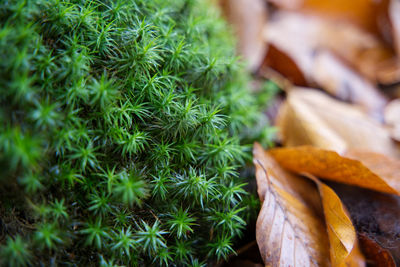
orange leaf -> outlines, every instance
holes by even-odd
[[[288,146],[310,145],[342,153],[349,149],[371,150],[372,151],[394,157],[398,157],[399,153],[387,130],[379,123],[370,118],[358,108],[352,105],[338,101],[322,93],[315,90],[305,89],[295,89],[288,92],[286,103],[282,106],[278,116],[277,123],[283,143]]]
[[[356,232],[349,215],[348,212],[335,192],[331,188],[314,177],[309,175],[305,175],[314,181],[317,185],[322,199],[322,203],[325,217],[330,244],[330,252],[332,264],[334,266],[365,266],[364,259],[358,246]]]
[[[366,188],[382,192],[400,195],[400,162],[389,158],[380,154],[371,152],[349,151],[342,156],[335,152],[314,147],[306,146],[289,148],[278,148],[268,151],[280,165],[284,168],[297,173],[309,173],[316,176],[334,181]]]
[[[256,143],[253,150],[259,196],[263,202],[257,223],[256,235],[261,254],[267,266],[323,266],[328,264],[327,259],[329,249],[332,266],[365,266],[364,260],[357,246],[356,233],[346,210],[333,190],[316,179],[311,177],[317,184],[321,197],[320,198],[314,185],[300,177],[289,173],[280,167],[273,158]],[[327,228],[328,236],[325,229],[321,214],[320,205],[321,199]],[[329,236],[329,244],[325,242]]]

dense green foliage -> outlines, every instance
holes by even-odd
[[[190,0],[98,0],[94,1],[26,0],[2,0],[0,4],[0,189],[0,264],[15,266],[65,264],[113,266],[120,265],[205,265],[208,261],[221,259],[233,252],[233,243],[241,234],[257,202],[245,190],[245,180],[239,176],[240,169],[249,158],[251,142],[255,139],[267,140],[268,128],[257,127],[261,119],[260,102],[247,91],[248,76],[235,58],[234,44],[224,23],[209,2]]]

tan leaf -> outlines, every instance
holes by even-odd
[[[287,146],[311,145],[328,150],[332,150],[341,153],[349,149],[369,150],[390,156],[397,157],[399,153],[387,130],[379,123],[371,119],[360,109],[352,105],[338,101],[318,91],[309,89],[296,89],[288,92],[286,104],[282,105],[277,121],[283,143]]]
[[[332,266],[365,266],[364,259],[358,248],[355,230],[345,208],[334,191],[314,177],[308,176],[317,184],[321,199],[317,195],[317,191],[314,185],[305,180],[301,177],[291,174],[280,167],[273,158],[256,143],[253,150],[259,196],[263,203],[257,223],[256,235],[261,254],[267,266],[291,266],[324,265],[329,263],[321,259],[327,258],[328,248],[330,252],[330,261]],[[309,260],[301,263],[301,258],[296,259],[294,255],[298,255],[302,248],[305,254],[313,257],[314,261]],[[323,227],[322,215],[318,204],[321,200],[327,231]],[[294,235],[289,242],[284,239]],[[325,240],[329,239],[328,245]],[[297,244],[299,249],[295,250]]]
[[[359,249],[357,239],[356,232],[349,215],[348,212],[335,192],[330,187],[323,183],[313,176],[309,175],[305,175],[314,181],[317,185],[321,196],[323,208],[330,244],[330,256],[333,266],[365,266],[365,260]]]
[[[316,208],[319,206],[319,197],[316,189],[312,182],[300,177],[291,174],[281,168],[262,148],[259,144],[255,144],[253,153],[254,155],[254,163],[256,167],[256,173],[259,197],[263,203],[257,220],[256,231],[256,236],[261,255],[266,266],[329,266],[329,250],[328,237],[320,214]]]
[[[267,21],[267,14],[266,5],[263,0],[220,0],[222,8],[230,23],[232,24],[239,41],[238,48],[240,54],[247,62],[250,69],[253,70],[257,69],[261,64],[266,52],[266,43],[263,37],[263,31]]]
[[[369,265],[371,266],[378,267],[395,267],[396,265],[392,256],[389,251],[383,248],[373,240],[369,238],[366,234],[360,234],[359,236],[360,244],[367,258],[370,263]]]
[[[301,146],[289,148],[277,148],[269,151],[270,155],[284,168],[297,173],[309,173],[318,177],[327,179],[342,183],[353,185],[382,192],[400,195],[400,161],[394,160],[380,154],[371,152],[362,152],[354,150],[347,151],[342,156],[335,152],[319,148],[308,146]]]

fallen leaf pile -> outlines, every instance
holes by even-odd
[[[257,222],[257,240],[263,260],[268,266],[330,266],[330,262],[335,266],[341,266],[347,264],[351,266],[364,266],[364,261],[357,244],[356,232],[346,211],[335,192],[323,183],[312,177],[310,179],[316,182],[317,186],[301,177],[288,172],[279,165],[269,153],[264,151],[259,144],[255,144],[254,151],[254,163],[256,167],[258,190],[262,206]],[[322,208],[320,205],[322,198]]]
[[[238,35],[241,54],[257,77],[273,81],[284,91],[280,97],[285,99],[272,119],[278,128],[277,148],[265,150],[258,144],[254,144],[253,159],[256,170],[258,194],[262,204],[256,227],[256,237],[261,256],[266,266],[395,266],[400,263],[400,126],[400,0],[224,0],[222,5],[225,14]]]

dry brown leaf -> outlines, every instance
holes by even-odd
[[[319,198],[315,186],[310,182],[303,178],[291,174],[281,168],[262,148],[259,144],[255,144],[254,149],[254,163],[256,167],[256,173],[259,197],[263,203],[257,220],[256,231],[256,236],[261,255],[266,266],[329,266],[329,250],[328,237],[321,216],[316,209],[319,205]]]
[[[221,0],[220,2],[223,10],[229,21],[232,24],[239,41],[238,48],[239,52],[247,62],[250,69],[255,70],[260,66],[266,52],[266,43],[263,37],[263,31],[267,21],[267,14],[266,5],[263,0]]]
[[[365,266],[365,260],[359,249],[358,245],[356,232],[349,215],[348,212],[335,192],[328,186],[320,181],[315,177],[311,175],[305,175],[317,184],[321,197],[330,244],[330,254],[333,267],[334,266]]]
[[[360,244],[369,262],[369,266],[374,267],[396,267],[396,265],[392,256],[389,251],[383,248],[373,240],[368,237],[368,235],[364,234],[360,234],[359,236]]]
[[[254,163],[256,167],[256,175],[260,199],[264,202],[257,223],[257,241],[266,266],[304,266],[304,263],[297,261],[294,257],[299,251],[294,251],[295,244],[298,239],[300,245],[315,249],[315,245],[319,245],[319,257],[327,257],[326,250],[328,245],[332,266],[365,266],[364,259],[358,247],[356,233],[351,221],[345,208],[334,191],[317,179],[309,176],[318,186],[321,199],[316,196],[316,188],[300,177],[289,173],[280,167],[257,142],[254,146]],[[316,204],[321,200],[330,244],[316,242],[327,234],[320,224],[324,222],[318,211],[320,207]],[[288,242],[284,240],[285,236],[284,229],[294,232],[295,239]],[[328,264],[320,261],[310,263],[314,265]],[[284,220],[282,224],[277,224],[276,220]],[[281,237],[284,241],[273,243]],[[318,256],[318,249],[311,252]],[[283,258],[279,251],[286,251]],[[279,233],[274,233],[274,225]],[[276,215],[282,213],[283,219]],[[312,244],[308,241],[311,237]],[[265,254],[270,250],[270,255]],[[313,229],[313,225],[319,227]],[[288,249],[293,249],[287,252]]]
[[[310,145],[329,150],[332,150],[341,153],[349,149],[369,150],[390,156],[397,157],[399,153],[387,130],[382,125],[368,117],[364,112],[353,105],[347,104],[336,100],[319,91],[308,89],[296,89],[290,91],[287,96],[287,101],[281,108],[278,118],[277,123],[283,143],[288,146]]]
[[[266,76],[266,78],[275,78],[279,82],[283,81],[283,89],[287,88],[285,79],[289,80],[292,83],[299,86],[303,86],[307,85],[306,78],[305,78],[302,70],[300,70],[296,63],[286,54],[280,50],[271,43],[268,47],[267,53],[261,68],[261,75]],[[271,74],[269,69],[274,70],[280,74],[285,74],[277,79],[276,74],[272,73],[272,77]]]
[[[278,148],[268,151],[280,165],[284,168],[297,173],[309,173],[318,177],[338,182],[357,186],[382,192],[400,195],[400,161],[394,160],[380,154],[371,152],[362,152],[354,150],[348,151],[342,156],[335,152],[319,148],[308,146],[301,146],[289,148]]]

